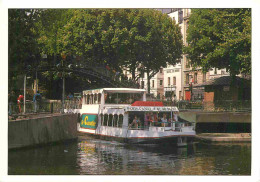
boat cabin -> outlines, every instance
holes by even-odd
[[[146,142],[146,140],[154,140],[159,141],[158,138],[167,139],[181,137],[180,132],[186,136],[194,136],[194,130],[193,126],[184,126],[183,123],[178,122],[178,107],[164,106],[162,102],[146,101],[146,92],[144,89],[122,88],[104,88],[102,89],[89,90],[83,91],[83,97],[81,113],[82,117],[78,131],[105,137],[119,138],[123,140],[127,139],[128,141],[135,142]]]
[[[85,126],[85,127],[94,129],[98,126],[103,126],[117,128],[127,128],[131,130],[148,130],[154,127],[161,127],[165,128],[169,130],[176,130],[176,122],[178,122],[178,111],[177,107],[165,107],[162,102],[146,101],[146,93],[144,89],[118,88],[102,88],[104,89],[99,89],[83,91],[82,118],[81,126],[84,127],[84,122],[93,126]],[[89,119],[90,117],[92,121],[91,123],[86,121],[91,121]]]

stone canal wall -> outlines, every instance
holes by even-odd
[[[180,112],[180,118],[191,122],[195,122],[196,124],[196,132],[199,133],[241,133],[239,132],[246,133],[250,133],[251,131],[251,113],[227,112],[212,113],[208,112]]]
[[[52,115],[26,119],[17,120],[8,122],[8,148],[10,149],[30,146],[49,143],[53,142],[57,142],[65,140],[73,139],[77,138],[77,114],[59,114],[57,115]]]

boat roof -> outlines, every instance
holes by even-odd
[[[163,103],[164,102],[156,101],[136,101],[130,106],[164,106]]]
[[[101,89],[97,89],[87,90],[83,91],[83,94],[91,94],[102,93],[103,91],[107,92],[116,93],[139,93],[146,92],[146,90],[144,89],[128,88],[99,88]]]

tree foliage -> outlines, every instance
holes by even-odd
[[[9,11],[9,69],[16,71],[20,71],[28,64],[37,66],[46,65],[53,66],[59,62],[64,55],[67,57],[66,61],[73,62],[79,60],[86,65],[94,65],[99,64],[108,66],[113,70],[120,71],[124,68],[128,68],[135,79],[135,70],[137,66],[142,65],[142,71],[146,72],[149,80],[159,71],[160,67],[164,67],[167,63],[174,64],[180,60],[182,51],[182,39],[179,26],[172,19],[158,11],[146,9],[15,9]],[[49,90],[56,82],[52,80],[54,74],[46,71],[43,75],[50,84]],[[41,54],[48,54],[47,60],[41,58]]]
[[[166,66],[166,63],[174,64],[180,60],[182,51],[182,41],[180,29],[172,19],[158,11],[155,10],[141,9],[79,9],[73,11],[72,17],[64,27],[59,40],[63,46],[62,51],[67,54],[80,55],[88,64],[99,63],[104,63],[112,68],[116,70],[120,70],[124,67],[127,67],[131,71],[134,79],[136,66],[137,67],[140,63],[148,74],[148,81],[156,73],[157,73],[162,66]]]
[[[251,74],[251,9],[192,9],[192,13],[189,20],[189,26],[187,32],[187,40],[188,46],[184,49],[193,66],[201,66],[206,71],[210,68],[215,67],[220,69],[225,68],[229,71],[231,75],[236,75],[240,73]]]
[[[9,74],[9,84],[13,89],[17,89],[18,75],[24,73],[26,66],[30,64],[34,64],[34,63],[39,56],[39,48],[37,42],[37,35],[35,27],[35,22],[37,22],[39,17],[39,10],[29,9],[9,9],[8,14],[8,52]]]

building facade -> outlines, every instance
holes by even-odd
[[[183,54],[181,62],[175,65],[169,65],[165,68],[161,68],[159,72],[150,80],[150,92],[154,97],[161,98],[174,98],[178,100],[190,100],[195,101],[204,99],[204,94],[205,88],[202,86],[196,86],[202,84],[212,79],[218,78],[222,76],[229,76],[229,73],[224,69],[219,69],[215,68],[211,69],[207,72],[203,72],[201,67],[192,67],[190,64],[190,60],[188,60],[185,54]],[[191,9],[171,8],[173,9],[155,9],[169,15],[168,16],[170,17],[180,26],[183,39],[183,45],[187,46],[187,32],[189,20],[191,13]],[[148,90],[147,85],[147,79],[146,75],[142,75],[138,80],[141,88]],[[131,78],[131,75],[128,71],[126,74],[128,78]],[[136,75],[139,75],[138,71],[136,71]]]

